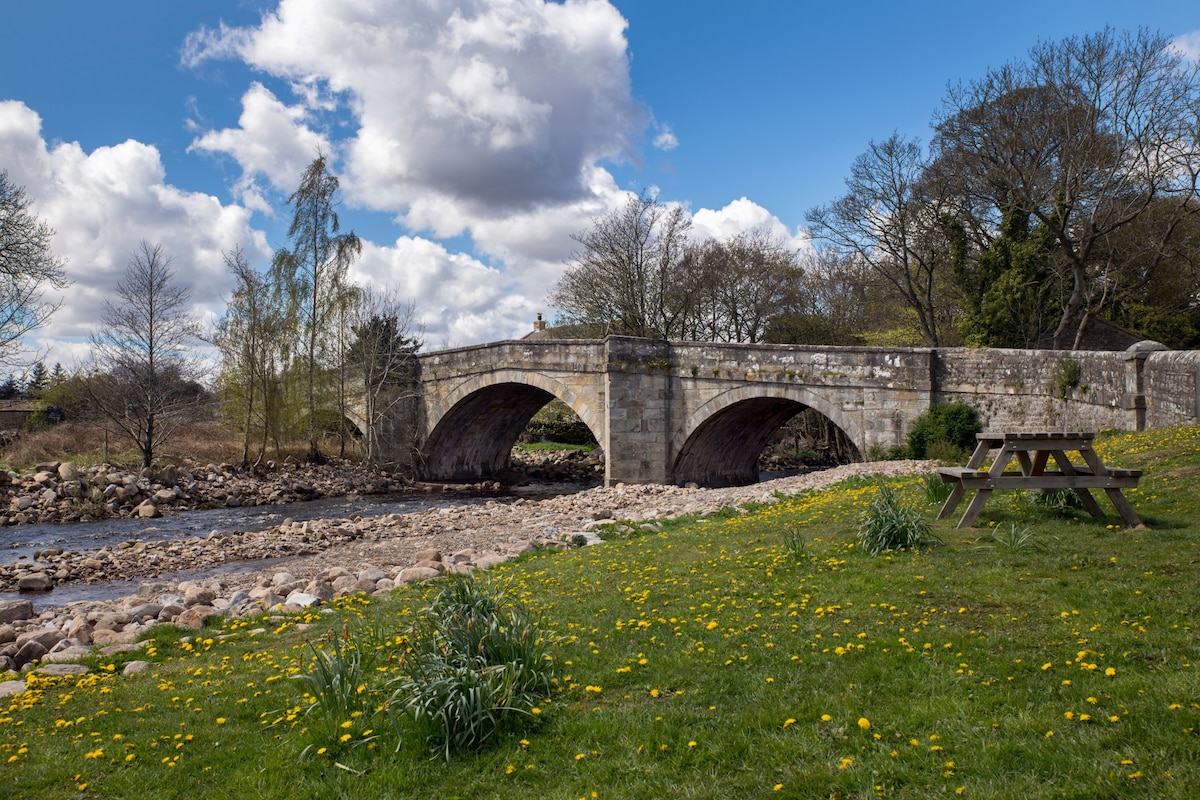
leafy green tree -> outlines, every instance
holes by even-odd
[[[323,460],[318,445],[318,385],[322,360],[325,354],[325,332],[334,324],[350,263],[361,253],[362,242],[353,232],[341,233],[335,198],[339,185],[339,179],[329,172],[326,156],[319,153],[302,174],[299,186],[287,201],[293,210],[293,218],[288,230],[291,247],[276,252],[273,264],[275,275],[287,290],[301,333],[302,341],[303,377],[307,416],[308,458],[315,463]]]
[[[1105,252],[1112,238],[1154,213],[1162,217],[1159,234],[1140,240],[1161,255],[1187,219],[1200,213],[1200,153],[1195,149],[1200,121],[1200,63],[1188,63],[1165,35],[1142,30],[1123,34],[1107,29],[1092,35],[1038,43],[1024,60],[989,70],[983,78],[950,88],[938,123],[934,149],[943,167],[938,176],[958,200],[953,210],[980,249],[997,234],[1005,215],[1017,211],[1044,227],[1054,246],[1064,292],[1052,338],[1056,349],[1076,348],[1088,316],[1115,303],[1114,278],[1123,268]],[[1143,266],[1158,268],[1153,256]]]
[[[243,435],[242,461],[249,464],[252,438],[258,441],[256,461],[262,459],[269,438],[273,436],[278,452],[281,408],[279,372],[284,353],[284,343],[291,341],[295,332],[288,329],[289,318],[282,302],[282,294],[272,285],[270,277],[257,272],[247,263],[243,250],[237,248],[224,255],[225,263],[236,283],[224,315],[218,323],[215,343],[222,357],[218,382],[224,405],[229,409]]]
[[[25,389],[25,393],[32,397],[36,397],[50,385],[50,378],[49,373],[43,360],[38,360],[33,366],[26,381]]]

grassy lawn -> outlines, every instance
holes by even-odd
[[[177,629],[161,628],[148,652],[152,667],[141,676],[121,676],[122,658],[96,660],[88,676],[37,680],[38,689],[0,704],[0,781],[6,797],[220,797],[877,798],[1196,797],[1200,781],[1200,428],[1101,436],[1096,446],[1108,464],[1146,469],[1140,489],[1126,494],[1151,530],[1124,531],[1106,499],[1107,523],[1070,509],[1056,512],[1015,493],[994,494],[974,531],[956,531],[949,520],[934,525],[943,546],[870,558],[854,545],[854,524],[877,489],[874,480],[853,481],[753,511],[667,524],[664,530],[558,554],[537,553],[493,570],[492,579],[521,596],[553,637],[559,687],[520,731],[504,735],[481,752],[440,761],[406,719],[394,730],[382,714],[345,719],[346,742],[310,759],[300,758],[317,724],[296,675],[310,668],[313,650],[338,637],[374,642],[379,660],[365,692],[387,678],[403,648],[395,645],[435,587],[410,588],[387,599],[341,599],[333,611],[272,620],[227,621],[185,640]],[[934,515],[917,478],[893,482],[903,498]]]

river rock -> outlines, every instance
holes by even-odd
[[[158,518],[163,514],[152,500],[148,499],[141,503],[136,507],[136,511],[139,518],[147,519]]]
[[[48,652],[60,642],[67,638],[59,629],[52,627],[48,627],[25,632],[19,635],[16,640],[16,644],[20,647],[29,642],[36,642],[40,645]]]
[[[54,587],[53,579],[47,574],[42,572],[24,574],[17,581],[17,587],[18,591],[27,592],[43,592],[52,590]]]
[[[0,625],[0,645],[6,644],[15,641],[17,637],[17,632],[13,625],[9,624]]]
[[[211,617],[219,616],[220,612],[215,608],[209,605],[204,605],[193,605],[186,610],[175,619],[175,624],[184,627],[195,629],[200,629],[203,625],[205,620]]]
[[[122,671],[122,675],[129,676],[145,673],[149,667],[149,662],[142,660],[134,660],[126,663]]]
[[[25,599],[17,600],[4,600],[0,601],[0,623],[7,623],[25,620],[34,617],[34,611],[32,601]]]
[[[285,606],[289,605],[301,608],[307,608],[320,602],[319,598],[315,595],[298,590],[290,593],[284,601]]]
[[[437,570],[429,567],[419,566],[412,567],[400,570],[396,575],[394,580],[396,584],[401,585],[414,582],[427,580],[438,577],[441,573]]]
[[[55,676],[76,675],[85,674],[89,672],[89,668],[85,665],[72,663],[50,663],[40,665],[36,671],[39,674]]]
[[[9,680],[0,682],[0,698],[6,697],[10,697],[22,694],[26,691],[27,685],[25,680]]]
[[[79,474],[76,465],[72,462],[63,462],[58,467],[57,472],[61,480],[67,482],[79,480]]]
[[[92,654],[92,648],[85,646],[74,645],[65,648],[47,653],[42,660],[42,664],[57,663],[64,663],[75,662],[88,657]]]

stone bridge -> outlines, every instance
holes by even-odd
[[[829,347],[671,342],[609,336],[606,340],[519,340],[428,353],[420,356],[411,446],[419,455],[418,473],[427,480],[477,480],[500,476],[508,463],[510,449],[534,413],[555,397],[568,404],[590,429],[606,454],[606,483],[695,483],[708,487],[756,482],[758,455],[780,424],[807,407],[816,410],[838,426],[863,454],[902,443],[910,421],[936,401],[963,400],[977,409],[985,424],[994,428],[1131,429],[1195,423],[1200,413],[1200,351],[1166,352],[1145,345],[1122,352],[1064,352],[1019,350]]]

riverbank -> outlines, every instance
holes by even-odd
[[[487,501],[481,505],[456,505],[414,513],[282,523],[264,530],[223,534],[176,542],[130,541],[88,552],[57,552],[32,565],[5,565],[0,571],[4,586],[33,585],[35,574],[53,582],[60,573],[63,581],[147,579],[134,595],[107,602],[80,602],[35,612],[28,595],[0,594],[0,669],[19,669],[39,659],[74,656],[89,646],[132,646],[147,627],[160,621],[199,627],[208,616],[253,614],[267,608],[301,608],[354,592],[385,593],[402,584],[443,574],[483,569],[539,547],[564,548],[589,540],[591,531],[602,524],[618,522],[617,532],[647,525],[653,531],[656,520],[706,514],[752,502],[773,503],[777,494],[790,495],[864,474],[903,475],[929,471],[930,462],[903,461],[856,464],[742,487],[711,489],[650,485],[602,487],[544,500]],[[257,559],[271,559],[269,567],[175,583],[154,579],[186,569],[203,569],[242,560],[251,565]],[[52,595],[37,595],[44,602],[52,602]]]

